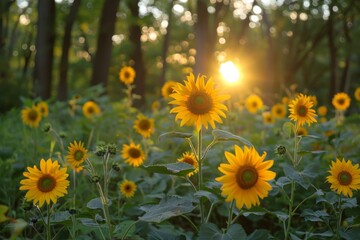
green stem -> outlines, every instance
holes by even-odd
[[[227,231],[228,231],[232,222],[233,210],[235,204],[235,200],[232,200],[232,201],[229,208],[228,216],[227,227]]]
[[[109,229],[109,234],[111,240],[112,238],[112,228],[111,224],[110,217],[109,209],[108,200],[105,196],[101,186],[100,183],[96,183],[100,196],[103,207],[103,211],[104,215],[105,218]]]
[[[293,204],[294,200],[295,186],[295,182],[293,179],[291,182],[291,192],[289,205],[288,216],[289,214],[288,219],[285,235],[285,240],[289,239],[289,233],[291,225],[292,218],[293,214]]]
[[[339,196],[339,208],[338,206],[339,210],[337,212],[337,224],[336,235],[336,239],[341,239],[340,236],[341,219],[342,215],[342,207],[341,196]]]
[[[316,193],[313,193],[313,194],[304,199],[293,209],[292,214],[294,214],[299,207],[306,201],[316,196]]]
[[[121,239],[122,240],[126,239],[126,237],[131,228],[140,220],[136,220],[138,221],[133,222],[126,230],[124,234]]]
[[[181,216],[187,220],[194,228],[198,233],[198,228],[196,226],[191,220],[191,219],[184,215],[179,215]]]
[[[213,202],[210,207],[208,214],[206,218],[205,223],[208,223],[210,217],[214,206],[215,204],[215,202]]]
[[[203,188],[203,184],[202,167],[202,152],[201,154],[202,148],[202,130],[200,129],[198,133],[198,137],[197,154],[198,166],[199,170],[198,173],[198,189],[199,191]],[[204,216],[203,201],[201,197],[199,200],[199,207],[200,211],[201,223],[204,223]]]
[[[46,234],[47,238],[45,239],[50,240],[51,240],[51,236],[50,225],[50,207],[48,203],[47,205],[47,219],[46,230]]]

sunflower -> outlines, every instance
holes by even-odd
[[[186,152],[184,153],[183,153],[182,157],[177,159],[180,162],[184,162],[189,164],[193,166],[195,170],[187,174],[188,177],[190,177],[194,174],[198,172],[198,163],[194,154],[192,153]]]
[[[263,107],[263,102],[261,98],[257,95],[253,94],[246,99],[245,104],[245,105],[247,109],[250,113],[254,114],[260,109]]]
[[[308,134],[308,130],[307,129],[303,127],[299,127],[297,130],[297,136],[307,136]]]
[[[135,131],[141,135],[145,138],[149,138],[152,133],[153,135],[154,131],[154,119],[148,118],[145,116],[141,114],[140,113],[137,117],[137,119],[134,123],[134,127]]]
[[[310,95],[309,97],[311,102],[312,101],[313,102],[313,106],[316,106],[318,104],[317,97],[314,95]]]
[[[136,74],[135,70],[131,67],[129,66],[125,66],[120,69],[119,76],[120,82],[121,80],[124,84],[129,85],[133,83],[135,78]]]
[[[306,123],[309,125],[314,122],[317,122],[315,118],[316,114],[314,109],[312,109],[313,103],[308,96],[301,94],[299,94],[289,105],[289,109],[290,113],[289,118],[294,121],[298,123],[300,127]]]
[[[57,161],[52,162],[51,158],[47,160],[41,159],[40,164],[40,169],[38,169],[36,165],[32,168],[28,166],[27,171],[22,174],[27,178],[20,181],[20,190],[28,190],[25,196],[26,201],[31,201],[35,204],[39,203],[39,207],[42,207],[45,201],[49,205],[52,201],[54,204],[57,202],[57,198],[64,196],[67,192],[67,187],[69,186],[69,182],[67,179],[68,175],[66,172],[68,168],[61,168]]]
[[[132,181],[128,180],[124,180],[119,186],[121,193],[124,197],[129,198],[133,197],[135,193],[137,188],[136,184]]]
[[[84,115],[88,118],[92,118],[93,116],[97,116],[101,114],[101,110],[97,104],[93,101],[88,101],[83,105],[82,110]]]
[[[275,104],[271,109],[271,114],[275,117],[273,118],[281,119],[285,117],[286,115],[286,106],[283,104],[277,103],[279,104]]]
[[[288,97],[284,96],[284,98],[283,96],[281,100],[282,104],[283,104],[287,105],[289,102],[290,101]]]
[[[274,119],[271,113],[272,112],[266,111],[262,113],[263,122],[266,124],[272,124],[274,123]]]
[[[49,112],[48,104],[44,101],[40,101],[42,102],[38,102],[36,105],[36,107],[41,114],[41,117],[47,117]]]
[[[71,167],[75,169],[79,167],[87,158],[87,152],[88,150],[84,147],[84,143],[80,141],[78,142],[74,141],[74,143],[70,143],[70,146],[68,146],[68,154],[66,157],[67,161],[70,163]]]
[[[151,105],[152,112],[155,113],[159,111],[160,107],[160,102],[158,101],[153,101]]]
[[[335,109],[339,110],[344,111],[350,106],[350,102],[351,100],[347,93],[342,92],[335,94],[335,95],[332,100],[332,103],[335,108]]]
[[[352,197],[353,193],[352,190],[360,190],[360,173],[359,164],[353,165],[350,160],[346,161],[343,158],[342,160],[336,159],[336,162],[332,161],[332,164],[328,172],[332,175],[327,176],[327,181],[331,184],[330,188],[338,194],[342,194],[348,197]]]
[[[317,110],[318,115],[324,117],[322,116],[326,116],[327,112],[327,107],[325,106],[319,106]]]
[[[354,96],[357,101],[360,101],[360,87],[357,87],[354,93]]]
[[[205,84],[204,76],[197,76],[196,82],[193,74],[191,73],[184,82],[185,84],[178,83],[174,88],[174,92],[169,96],[175,99],[169,104],[179,105],[170,110],[170,113],[177,113],[175,120],[181,119],[180,126],[186,125],[190,126],[195,125],[196,131],[199,131],[203,125],[207,129],[209,124],[215,129],[215,122],[223,123],[221,117],[226,118],[224,111],[227,111],[227,107],[222,102],[229,99],[229,95],[220,95],[220,89],[214,87],[214,82],[211,77]]]
[[[170,94],[174,93],[173,92],[173,88],[176,86],[177,82],[173,81],[167,81],[163,86],[161,89],[162,97],[163,95],[164,99],[169,100],[170,98]]]
[[[222,163],[218,168],[224,175],[215,179],[222,184],[222,195],[226,196],[226,201],[229,202],[235,199],[237,208],[241,209],[244,205],[249,208],[254,205],[259,205],[259,198],[263,199],[263,198],[268,196],[268,193],[273,187],[267,182],[275,178],[276,174],[275,172],[268,170],[273,164],[273,160],[264,161],[266,155],[265,151],[261,157],[254,147],[249,148],[245,146],[243,151],[239,146],[235,146],[235,155],[229,152],[225,152],[225,156],[229,164]]]
[[[41,114],[36,106],[32,106],[31,108],[29,107],[25,107],[21,112],[21,114],[22,120],[24,124],[34,128],[36,128],[38,127],[42,117],[41,118]]]
[[[123,144],[122,153],[122,158],[124,158],[126,163],[135,167],[139,167],[144,162],[145,158],[144,154],[140,147],[140,144],[136,145],[132,142],[129,144],[131,145]]]

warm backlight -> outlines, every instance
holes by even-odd
[[[233,62],[229,61],[222,63],[219,70],[225,80],[230,83],[234,83],[238,81],[240,77],[240,73],[238,69]]]

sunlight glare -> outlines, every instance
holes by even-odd
[[[240,77],[240,73],[238,69],[232,61],[228,61],[223,63],[222,63],[219,70],[224,79],[229,83],[234,83],[238,81]]]

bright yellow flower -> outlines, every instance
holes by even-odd
[[[313,95],[310,95],[309,97],[311,102],[312,101],[313,102],[313,106],[316,106],[318,104],[317,97]]]
[[[101,110],[99,106],[93,101],[88,101],[83,105],[82,109],[84,116],[88,118],[93,118],[91,117],[97,116],[101,114]]]
[[[332,100],[332,103],[335,108],[335,109],[339,110],[344,111],[350,106],[350,102],[351,100],[347,93],[342,92],[335,94],[335,95]]]
[[[331,183],[330,190],[336,191],[339,195],[341,194],[347,197],[352,197],[353,193],[352,190],[360,190],[360,173],[359,164],[353,165],[350,160],[346,161],[343,158],[342,160],[336,159],[336,162],[332,161],[332,164],[329,172],[331,175],[327,177],[327,182]]]
[[[161,89],[162,97],[163,95],[164,99],[169,100],[170,98],[170,94],[174,93],[173,92],[173,88],[176,86],[177,82],[173,81],[167,81],[163,86]]]
[[[272,114],[274,118],[281,119],[285,117],[286,115],[286,106],[283,104],[277,103],[279,104],[275,104],[271,109],[271,114]]]
[[[129,198],[133,197],[135,193],[137,188],[136,184],[132,181],[128,180],[124,180],[119,186],[121,193],[124,197]]]
[[[76,169],[77,168],[86,160],[88,156],[87,154],[88,150],[84,147],[84,143],[80,141],[78,142],[74,141],[74,143],[70,143],[70,146],[68,146],[68,154],[66,157],[67,161],[70,163],[71,167]]]
[[[30,107],[26,107],[21,111],[21,115],[23,123],[33,128],[37,128],[38,127],[41,120],[41,114],[38,109],[34,106]]]
[[[126,163],[135,167],[138,167],[144,163],[145,157],[143,152],[140,147],[140,144],[136,145],[132,142],[129,144],[131,145],[123,144],[122,153],[122,158],[124,158]]]
[[[354,93],[354,96],[357,101],[360,101],[360,87],[357,87]]]
[[[261,98],[257,95],[253,94],[246,99],[245,105],[247,109],[250,113],[254,114],[260,109],[263,107],[263,102]]]
[[[272,112],[266,111],[262,113],[263,122],[266,124],[272,124],[274,123],[274,119],[271,113]]]
[[[141,135],[145,138],[149,138],[154,132],[154,119],[148,118],[145,116],[141,114],[140,113],[137,117],[137,119],[134,123],[134,127],[135,131]]]
[[[36,107],[41,114],[41,117],[47,117],[49,112],[48,104],[44,101],[40,101],[42,102],[38,102],[36,105]]]
[[[131,67],[129,66],[125,66],[120,69],[119,76],[120,82],[121,80],[124,84],[129,85],[133,83],[135,78],[136,74],[135,70]]]
[[[273,160],[264,161],[266,155],[265,151],[261,157],[254,147],[249,148],[245,146],[244,151],[239,147],[235,145],[235,155],[229,152],[225,152],[225,154],[228,164],[222,163],[218,168],[224,175],[215,179],[222,184],[221,190],[223,195],[226,196],[226,201],[230,202],[235,199],[237,208],[240,209],[245,205],[249,209],[254,205],[260,205],[259,198],[262,199],[268,196],[268,192],[273,188],[267,181],[273,180],[276,176],[275,172],[268,170],[273,164]]]
[[[308,134],[308,130],[307,129],[303,127],[299,127],[297,130],[297,135],[300,136],[307,136]]]
[[[327,107],[325,106],[319,106],[317,110],[318,115],[324,117],[322,116],[326,116],[327,112]]]
[[[69,182],[67,179],[68,175],[66,172],[68,168],[61,168],[57,161],[52,162],[51,158],[47,160],[41,159],[40,164],[40,168],[39,170],[35,164],[33,168],[27,166],[27,171],[22,174],[27,178],[20,181],[20,190],[28,190],[25,196],[26,201],[31,201],[35,204],[39,203],[39,207],[42,207],[44,203],[50,204],[51,202],[56,203],[58,198],[64,196],[67,192],[67,187],[69,186]]]
[[[205,84],[205,76],[197,76],[196,82],[193,74],[191,73],[184,82],[184,85],[179,83],[173,88],[174,92],[169,96],[175,99],[169,104],[179,105],[170,110],[170,113],[177,113],[175,120],[181,120],[180,125],[182,126],[186,125],[191,126],[195,126],[196,131],[200,130],[203,125],[207,130],[209,123],[213,129],[215,127],[215,122],[223,123],[221,117],[226,118],[224,111],[227,111],[227,107],[221,103],[230,98],[230,95],[220,95],[220,88],[215,88],[215,84],[211,77]]]
[[[292,100],[290,104],[289,105],[289,109],[290,113],[289,118],[294,121],[298,123],[300,127],[306,123],[309,125],[312,123],[317,122],[315,118],[313,118],[317,116],[314,109],[312,109],[313,103],[308,96],[301,94],[300,94],[295,98],[297,99]]]
[[[193,153],[185,152],[182,157],[177,160],[180,162],[184,162],[189,164],[193,166],[195,170],[187,174],[188,177],[190,177],[194,174],[198,172],[198,163],[194,154]]]

